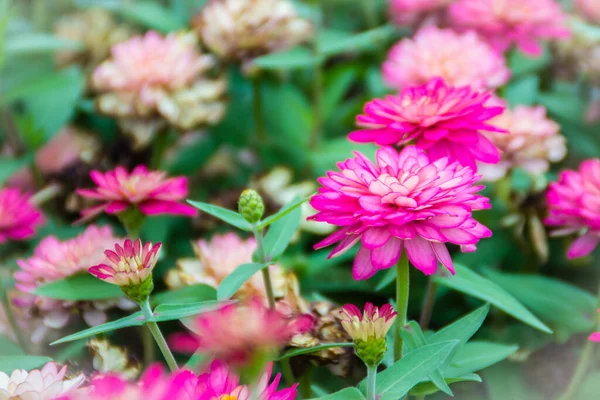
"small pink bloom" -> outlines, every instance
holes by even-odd
[[[204,313],[196,317],[187,325],[195,335],[183,334],[177,334],[172,336],[171,344],[174,349],[184,352],[190,352],[199,351],[211,354],[220,359],[235,363],[243,363],[248,362],[256,352],[275,350],[286,344],[293,335],[309,330],[313,324],[313,318],[303,315],[296,318],[289,318],[277,311],[267,308],[259,298],[255,298],[245,303],[230,304],[216,310]]]
[[[93,266],[89,269],[90,273],[98,278],[110,283],[121,286],[138,285],[144,282],[151,274],[158,260],[158,253],[162,243],[153,244],[148,242],[143,245],[139,238],[134,242],[127,238],[122,245],[114,244],[114,251],[106,249],[105,254],[108,259],[108,264],[101,264]]]
[[[491,231],[471,217],[472,212],[490,207],[489,198],[474,194],[484,187],[475,185],[479,178],[472,169],[443,158],[432,161],[424,151],[414,146],[407,146],[399,152],[390,147],[378,149],[375,165],[361,153],[356,152],[356,157],[337,164],[341,172],[331,171],[318,181],[323,185],[309,203],[319,212],[312,219],[340,226],[339,230],[316,245],[316,249],[338,243],[328,257],[338,256],[361,240],[361,246],[354,261],[353,275],[356,280],[369,279],[379,270],[390,268],[399,260],[403,247],[413,265],[427,275],[436,273],[438,259],[450,272],[454,273],[453,263],[445,243],[459,244],[465,251],[472,251],[480,239],[492,236]]]
[[[215,360],[211,363],[209,372],[199,375],[196,391],[200,395],[196,400],[230,399],[241,400],[250,400],[250,392],[248,387],[244,385],[240,385],[239,378],[229,367],[225,362],[219,360]]]
[[[589,340],[595,342],[600,342],[600,332],[595,332],[589,336]]]
[[[110,214],[117,214],[125,211],[132,207],[137,207],[143,214],[150,215],[168,214],[175,215],[194,216],[198,213],[193,207],[179,202],[187,197],[187,177],[166,178],[166,172],[158,171],[148,171],[145,166],[136,166],[130,174],[125,168],[119,166],[114,170],[105,173],[95,170],[90,173],[91,178],[99,187],[92,189],[78,189],[77,193],[84,197],[101,201],[101,204],[82,211],[82,220],[88,220],[104,211]]]
[[[450,29],[441,29],[434,26],[429,26],[420,29],[413,37],[400,40],[392,49],[382,67],[383,78],[390,87],[400,90],[410,86],[418,86],[426,83],[433,78],[443,78],[449,85],[458,86],[470,86],[474,89],[494,89],[506,83],[510,76],[510,72],[503,57],[494,50],[474,32],[458,33]]]
[[[341,323],[344,328],[352,338],[354,340],[370,341],[372,340],[385,339],[387,333],[394,323],[397,313],[391,305],[387,304],[379,308],[370,303],[366,303],[363,313],[359,308],[352,304],[348,304],[343,307],[340,313],[341,317]]]
[[[85,377],[80,375],[72,379],[65,379],[67,368],[65,365],[60,370],[54,362],[49,362],[41,369],[37,369],[29,371],[16,369],[10,375],[0,372],[0,399],[21,399],[52,400],[68,394],[74,390],[83,383]]]
[[[586,19],[593,23],[600,24],[600,2],[597,0],[575,0],[575,5],[579,13],[583,15]]]
[[[392,20],[398,25],[402,26],[412,24],[420,20],[425,18],[430,14],[443,10],[452,0],[389,0],[389,9]]]
[[[361,129],[350,133],[349,138],[357,142],[374,142],[380,145],[403,145],[414,141],[416,146],[425,150],[432,160],[444,157],[476,169],[475,160],[487,163],[497,163],[500,159],[499,149],[480,131],[507,132],[487,122],[504,111],[503,106],[486,106],[486,101],[490,98],[490,94],[474,92],[470,87],[453,88],[440,79],[434,79],[423,86],[404,89],[400,94],[370,101],[365,105],[364,113],[357,117],[357,124]]]
[[[585,256],[591,253],[600,241],[600,159],[590,159],[581,163],[578,171],[566,170],[561,172],[558,181],[550,184],[547,194],[548,216],[544,221],[546,225],[558,228],[551,234],[558,236],[577,233],[581,236],[573,242],[566,255],[571,259]]]
[[[81,161],[92,161],[93,156],[100,148],[100,144],[94,136],[84,131],[71,126],[68,126],[63,129],[42,147],[37,152],[35,158],[36,165],[41,173],[46,174],[54,174],[59,173]]]
[[[524,53],[534,56],[538,56],[542,54],[541,40],[556,39],[561,39],[569,36],[569,31],[566,25],[566,16],[556,0],[457,0],[449,9],[451,22],[455,27],[466,29],[474,29],[498,51],[503,52],[507,50],[514,44]]]
[[[10,240],[22,240],[30,238],[35,235],[35,230],[44,223],[44,218],[41,212],[31,203],[29,194],[21,193],[20,189],[12,188],[0,189],[0,244]]]

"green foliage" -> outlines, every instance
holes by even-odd
[[[231,298],[247,280],[251,278],[254,274],[269,266],[269,263],[247,263],[239,266],[222,281],[217,290],[217,300],[225,300]]]
[[[13,355],[9,356],[0,356],[0,372],[4,372],[10,375],[11,372],[16,369],[23,369],[28,371],[37,368],[41,367],[45,364],[52,360],[48,357],[40,356],[18,355]]]
[[[86,273],[82,273],[71,277],[56,281],[40,286],[35,289],[34,293],[40,296],[56,299],[75,301],[83,301],[102,300],[121,297],[123,295],[119,286],[108,283],[91,275]]]
[[[301,215],[301,207],[296,207],[287,214],[276,220],[271,224],[265,236],[265,241],[264,246],[267,257],[270,260],[275,260],[281,256],[288,246],[299,226]]]
[[[227,223],[239,229],[246,231],[252,231],[252,225],[247,221],[237,212],[213,205],[205,203],[194,201],[189,200],[188,203],[202,211],[222,220]]]

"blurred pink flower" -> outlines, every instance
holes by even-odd
[[[72,166],[80,161],[91,161],[100,148],[100,144],[96,137],[72,126],[67,126],[37,151],[35,158],[36,165],[41,173],[46,174],[50,174],[59,173],[67,168]]]
[[[44,223],[44,218],[41,212],[31,203],[29,194],[21,193],[20,189],[12,188],[0,189],[0,244],[10,240],[22,240],[30,238],[35,235],[35,230]]]
[[[593,341],[594,342],[600,342],[600,332],[595,332],[589,336],[589,340]]]
[[[576,233],[580,235],[569,248],[567,255],[570,259],[586,256],[594,250],[600,241],[600,159],[590,159],[581,163],[578,171],[566,170],[561,172],[558,181],[550,184],[547,194],[548,216],[544,221],[546,225],[559,228],[550,235],[561,236]]]
[[[106,249],[105,254],[108,260],[109,265],[105,264],[96,265],[89,268],[89,272],[98,278],[110,283],[121,286],[139,285],[146,281],[151,275],[154,268],[158,260],[158,253],[162,243],[153,244],[148,242],[143,245],[139,238],[134,242],[127,238],[122,245],[114,244],[114,251]]]
[[[316,245],[315,250],[339,242],[328,257],[339,256],[361,240],[361,246],[354,260],[353,275],[356,280],[369,279],[379,270],[390,268],[399,260],[404,245],[408,258],[416,268],[429,276],[437,271],[437,259],[453,274],[453,264],[445,243],[460,244],[463,251],[474,251],[479,239],[492,236],[490,230],[472,218],[472,211],[490,208],[489,198],[474,194],[484,186],[473,186],[480,178],[469,168],[443,158],[431,161],[424,151],[413,146],[407,146],[399,153],[391,147],[383,147],[376,152],[376,165],[360,153],[356,152],[356,157],[337,164],[341,172],[332,171],[318,180],[323,186],[310,202],[318,212],[312,219],[340,226],[339,230]]]
[[[386,304],[379,308],[370,303],[366,303],[363,313],[359,308],[352,304],[348,304],[343,307],[340,313],[341,317],[341,324],[351,337],[355,340],[369,341],[381,339],[385,339],[387,333],[392,326],[396,318],[397,313],[390,304]]]
[[[392,49],[382,67],[383,78],[390,87],[400,90],[410,86],[416,86],[424,84],[436,77],[443,78],[449,85],[458,86],[470,86],[474,89],[494,89],[506,83],[510,76],[510,72],[503,57],[494,50],[474,32],[458,33],[450,29],[441,29],[434,26],[429,26],[420,29],[413,37],[400,40]]]
[[[486,136],[501,150],[501,161],[496,164],[480,164],[477,171],[482,174],[483,180],[493,181],[503,178],[510,168],[516,167],[521,168],[533,175],[539,175],[548,171],[551,162],[558,162],[564,158],[567,151],[565,138],[560,133],[560,125],[547,117],[545,108],[541,105],[536,107],[520,105],[513,110],[506,109],[503,114],[490,121],[493,125],[509,131],[509,135],[486,132]]]
[[[285,316],[278,311],[264,307],[262,299],[254,298],[247,302],[230,304],[213,311],[206,312],[194,318],[186,325],[195,335],[183,334],[176,334],[171,337],[171,345],[175,350],[188,353],[198,351],[209,353],[215,357],[232,363],[243,364],[251,360],[254,355],[259,352],[276,350],[288,342],[293,335],[310,330],[314,322],[311,316],[305,315],[293,318]]]
[[[575,0],[575,5],[578,12],[591,22],[598,24],[600,24],[600,2],[597,0]]]
[[[432,160],[447,156],[450,162],[457,161],[476,170],[475,160],[487,163],[497,163],[500,159],[499,149],[480,131],[484,130],[502,133],[507,131],[496,127],[487,122],[504,111],[503,106],[486,106],[486,101],[490,98],[491,94],[475,92],[469,87],[456,88],[448,86],[442,79],[434,79],[423,86],[404,89],[399,95],[389,95],[382,99],[375,99],[365,105],[364,114],[357,116],[357,124],[361,129],[350,133],[349,138],[357,142],[374,142],[380,145],[404,145],[414,141],[416,146],[425,150]]]
[[[74,390],[83,383],[85,376],[81,375],[71,379],[65,379],[67,367],[63,366],[60,371],[54,361],[46,364],[43,368],[29,371],[18,369],[14,370],[10,375],[0,371],[0,399],[47,400],[53,400],[65,395]]]
[[[101,201],[101,204],[82,211],[82,219],[87,220],[105,211],[110,214],[116,214],[126,211],[132,206],[137,207],[143,214],[150,215],[168,214],[175,215],[194,216],[198,213],[193,207],[179,202],[187,197],[187,177],[166,178],[166,172],[158,171],[150,171],[144,166],[136,166],[130,174],[124,167],[119,166],[114,170],[103,173],[94,169],[90,174],[91,178],[99,186],[93,189],[78,189],[77,193],[84,197]]]
[[[474,29],[498,51],[503,52],[507,50],[514,44],[523,52],[532,56],[539,56],[543,52],[539,40],[560,39],[570,36],[566,23],[566,15],[561,9],[559,3],[554,0],[458,0],[450,6],[449,10],[451,23],[457,28]]]
[[[415,23],[431,14],[437,11],[443,10],[452,0],[389,0],[389,12],[394,23],[401,26]]]

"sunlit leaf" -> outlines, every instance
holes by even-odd
[[[252,231],[252,225],[247,221],[238,213],[221,207],[206,203],[189,200],[188,199],[188,203],[202,211],[222,220],[223,221],[242,230],[247,231]]]

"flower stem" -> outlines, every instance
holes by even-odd
[[[375,366],[367,366],[367,395],[366,399],[369,400],[375,400],[376,398],[376,387],[377,367]]]
[[[25,335],[21,331],[19,327],[13,312],[5,287],[0,287],[1,302],[4,309],[5,314],[10,326],[17,341],[22,350],[28,353],[28,345],[25,339]],[[0,285],[2,285],[2,281],[0,281]]]
[[[378,15],[377,2],[373,0],[363,0],[362,2],[367,22],[369,29],[373,29],[377,27],[378,23]]]
[[[321,30],[323,22],[322,9],[318,1],[314,1],[318,10],[318,14],[314,23],[314,38],[312,44],[312,49],[313,55],[316,59],[314,67],[313,85],[312,89],[313,111],[314,125],[309,145],[310,149],[316,149],[320,143],[323,121],[323,99],[322,95],[323,87],[323,61],[320,59],[321,53],[319,42],[319,34]]]
[[[269,305],[271,309],[275,309],[275,299],[273,291],[272,283],[270,275],[269,267],[268,266],[262,269],[262,274],[265,286],[266,293],[268,298]],[[257,245],[258,259],[259,263],[263,264],[268,262],[266,252],[264,246],[264,238],[262,230],[253,230]]]
[[[290,364],[289,358],[284,359],[280,360],[280,364],[285,383],[290,387],[294,385],[295,381],[294,375]]]
[[[255,123],[256,133],[256,140],[257,144],[264,144],[266,140],[266,133],[264,123],[263,109],[263,105],[261,93],[261,78],[259,73],[252,79],[253,99],[253,110]]]
[[[424,302],[421,314],[419,323],[423,331],[428,328],[431,318],[436,299],[437,285],[434,280],[433,276],[429,278],[426,291]]]
[[[146,326],[141,327],[141,334],[143,351],[144,363],[147,366],[153,362],[155,358],[155,352],[154,341],[151,330]]]
[[[153,315],[148,298],[146,301],[139,304],[140,307],[146,320],[145,325],[149,329],[164,357],[166,362],[169,367],[171,371],[176,371],[178,368],[176,361],[169,348],[164,337],[161,332],[158,326],[155,322],[151,320]]]
[[[394,339],[394,360],[397,361],[402,358],[402,346],[401,329],[406,325],[409,295],[409,262],[405,252],[403,252],[396,266],[397,271],[396,282],[396,306],[398,314],[395,322]]]
[[[312,372],[312,367],[308,367],[304,374],[300,377],[299,382],[299,391],[303,399],[308,399],[312,398],[311,378]]]

